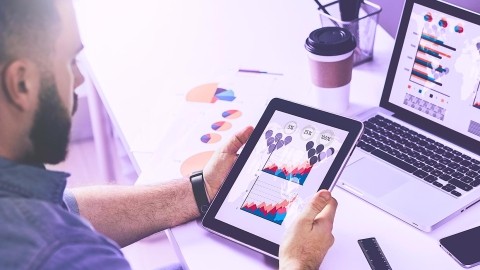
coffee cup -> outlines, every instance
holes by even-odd
[[[356,41],[354,36],[346,29],[338,27],[324,27],[312,31],[304,44],[307,51],[310,66],[311,80],[313,84],[313,93],[316,105],[323,110],[335,113],[343,113],[348,109],[349,105],[350,82],[351,82],[353,63],[353,52],[356,47]]]

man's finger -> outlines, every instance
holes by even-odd
[[[327,220],[333,221],[334,219],[338,203],[337,202],[334,198],[331,198],[328,203],[323,209],[317,216],[316,218],[321,218]]]
[[[314,220],[317,216],[319,214],[324,210],[325,206],[327,206],[329,202],[332,198],[330,192],[326,190],[321,190],[315,194],[304,210],[301,217],[305,220],[306,220],[313,223]]]
[[[228,143],[223,146],[220,150],[221,153],[227,153],[236,154],[240,148],[244,145],[252,133],[253,131],[253,127],[249,126],[237,133],[230,139]]]

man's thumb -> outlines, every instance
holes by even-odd
[[[332,197],[330,192],[326,190],[321,190],[315,194],[311,200],[307,205],[307,206],[302,214],[302,218],[309,221],[313,222],[313,221],[318,214],[323,210],[328,203]]]
[[[236,154],[240,148],[244,145],[252,133],[253,131],[253,127],[249,126],[234,135],[221,149],[220,151],[221,153]]]

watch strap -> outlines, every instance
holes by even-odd
[[[205,183],[203,175],[203,171],[196,171],[191,174],[190,179],[191,184],[196,203],[201,216],[204,216],[208,209],[210,205],[208,198],[207,191],[206,193]]]

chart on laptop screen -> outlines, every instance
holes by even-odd
[[[389,101],[412,112],[450,128],[480,141],[480,26],[469,22],[418,4],[414,4],[397,69]]]

